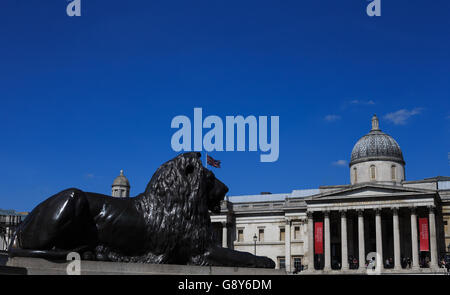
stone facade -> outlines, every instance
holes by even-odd
[[[450,236],[448,224],[450,220],[450,190],[428,189],[410,187],[418,184],[413,182],[404,182],[400,185],[392,185],[369,183],[339,187],[320,187],[318,194],[298,196],[299,190],[282,196],[273,194],[273,200],[270,200],[271,195],[241,196],[229,197],[223,202],[221,213],[211,217],[217,231],[218,243],[225,247],[269,257],[275,261],[278,268],[285,268],[289,272],[293,272],[300,263],[307,269],[316,271],[351,270],[358,271],[365,270],[365,262],[369,252],[378,252],[381,256],[379,263],[383,270],[393,271],[384,267],[386,259],[392,258],[393,269],[406,270],[417,270],[421,261],[429,261],[428,265],[421,268],[437,269],[438,259],[445,254],[450,246]],[[419,252],[419,236],[418,218],[427,218],[428,224],[430,251]],[[314,241],[314,226],[315,222],[323,222],[324,255],[315,255],[313,247]],[[421,186],[429,187],[450,184],[450,178],[438,177],[421,181]],[[403,261],[408,258],[411,260],[411,268],[402,266]],[[349,257],[357,259],[358,265],[348,265]],[[361,268],[358,261],[363,261]]]
[[[276,262],[277,268],[285,268],[287,272],[292,272],[302,265],[311,273],[358,272],[367,272],[366,262],[376,264],[377,271],[383,272],[434,271],[438,269],[441,258],[450,253],[450,177],[437,177],[414,181],[405,181],[405,164],[402,152],[397,142],[390,136],[380,130],[378,119],[375,114],[372,119],[372,130],[356,143],[351,153],[349,185],[323,186],[316,189],[298,190],[285,194],[266,194],[247,196],[229,196],[222,206],[221,213],[212,217],[213,226],[217,231],[216,237],[223,246],[270,257]],[[427,251],[420,247],[419,236],[429,241]],[[315,238],[323,242],[322,246],[314,250]],[[419,223],[423,225],[424,221],[426,226],[419,229]],[[374,255],[373,263],[369,255]]]

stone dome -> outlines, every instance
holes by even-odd
[[[128,179],[124,176],[123,171],[123,170],[120,171],[120,175],[114,179],[112,186],[121,186],[130,187],[130,185]]]
[[[375,114],[372,119],[372,129],[369,133],[358,140],[353,149],[351,155],[351,160],[349,166],[359,163],[369,161],[390,161],[405,165],[401,149],[395,139],[380,130],[377,116]]]

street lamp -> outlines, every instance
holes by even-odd
[[[256,245],[257,237],[255,233],[253,237],[254,245],[254,255],[256,255]]]

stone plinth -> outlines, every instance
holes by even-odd
[[[199,266],[160,264],[127,263],[113,262],[85,261],[81,261],[81,275],[285,275],[286,271],[281,270],[253,268]],[[0,262],[0,273],[7,273],[9,268],[12,273],[35,275],[67,275],[66,271],[69,261],[50,261],[43,259],[18,257],[5,259],[5,256]]]

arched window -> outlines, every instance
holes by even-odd
[[[354,183],[357,183],[357,168],[355,167],[353,168],[354,172]]]
[[[376,180],[376,170],[375,165],[371,165],[370,168],[370,178],[372,181]]]
[[[391,167],[391,179],[395,181],[396,179],[396,167],[397,166],[393,165]]]

